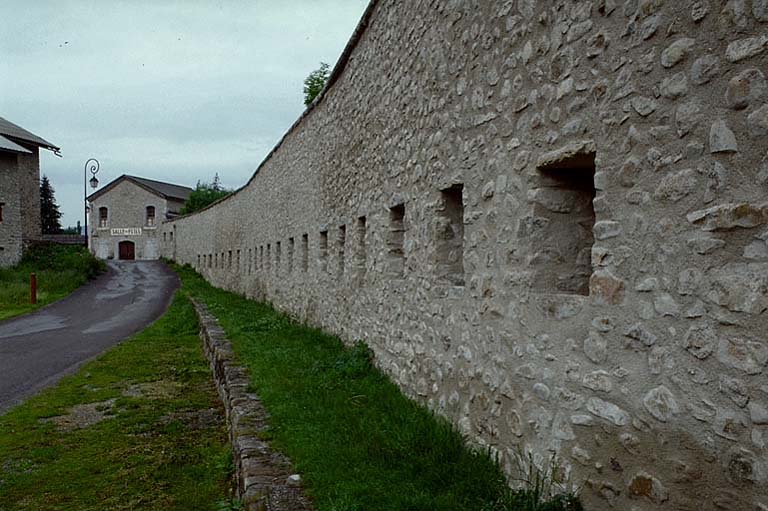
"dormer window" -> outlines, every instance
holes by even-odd
[[[153,206],[147,206],[146,209],[146,226],[151,227],[155,226],[155,207]]]
[[[99,210],[99,227],[103,228],[107,227],[108,221],[108,208],[106,207],[100,207]]]

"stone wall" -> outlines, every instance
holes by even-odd
[[[158,259],[160,255],[159,227],[168,212],[168,201],[156,194],[150,192],[128,180],[124,180],[110,190],[94,199],[89,216],[89,246],[95,256],[104,259],[117,259],[119,255],[119,242],[130,241],[135,244],[135,259],[140,260],[151,260]],[[111,228],[141,228],[141,234],[131,235],[111,235]],[[155,206],[155,226],[147,226],[146,206]],[[108,212],[107,225],[100,228],[99,217],[99,209],[106,206]]]
[[[23,247],[22,236],[22,220],[18,180],[17,157],[16,153],[0,152],[0,204],[2,204],[2,222],[0,222],[0,268],[14,265],[21,259]]]
[[[0,151],[0,201],[3,205],[2,220],[0,224],[0,267],[12,266],[20,260],[24,249],[29,243],[41,238],[39,184],[39,148],[34,145],[16,142],[32,152],[29,154]]]
[[[164,254],[196,267],[212,284],[261,299],[348,340],[364,338],[376,353],[377,363],[408,394],[453,421],[470,439],[497,452],[509,473],[516,473],[518,453],[531,453],[540,465],[556,452],[590,509],[768,509],[768,143],[768,4],[762,0],[675,2],[655,0],[460,2],[447,1],[373,2],[323,94],[294,125],[242,189],[206,210],[165,224]]]

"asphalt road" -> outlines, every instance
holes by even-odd
[[[179,284],[177,276],[160,261],[111,261],[108,265],[108,272],[82,287],[69,296],[36,312],[0,323],[0,414],[46,386],[52,385],[64,376],[73,373],[80,365],[153,322],[165,312]]]

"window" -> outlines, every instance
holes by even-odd
[[[250,247],[248,250],[248,262],[247,273],[249,276],[252,272],[252,267],[253,261],[252,257],[253,257],[252,249]]]
[[[170,241],[173,241],[174,236],[174,232],[172,230],[169,234],[170,237]]]
[[[363,277],[366,271],[367,249],[366,245],[367,225],[365,216],[362,216],[357,219],[357,249],[355,257],[355,265],[358,277]]]
[[[4,222],[3,221],[3,212],[5,204],[6,203],[0,202],[0,223]]]
[[[236,252],[236,266],[238,273],[240,272],[241,264],[241,250],[238,249]]]
[[[302,271],[308,271],[308,259],[309,253],[308,238],[308,234],[304,234],[302,237]]]
[[[231,269],[232,267],[232,250],[229,250],[228,253],[228,257],[227,261],[228,261],[227,265],[228,269]]]
[[[585,153],[549,164],[543,168],[539,167],[538,187],[533,190],[534,215],[545,220],[543,228],[536,237],[531,237],[531,255],[530,264],[534,267],[533,288],[541,292],[589,295],[589,279],[591,275],[591,252],[594,241],[593,232],[595,217],[593,202],[596,193],[594,184],[595,164],[595,153]]]
[[[218,253],[215,253],[214,256],[214,268],[218,268],[219,266],[218,257]]]
[[[266,270],[268,273],[271,269],[271,244],[267,243],[266,254]]]
[[[289,237],[288,250],[288,270],[287,268],[288,273],[292,273],[293,269],[294,244],[294,239],[292,236],[290,239]]]
[[[153,206],[147,206],[146,209],[146,225],[147,227],[151,227],[155,226],[155,207]]]
[[[107,227],[108,223],[108,208],[106,207],[100,207],[98,211],[99,211],[99,227],[103,228]]]
[[[328,234],[327,230],[320,232],[319,247],[319,267],[321,272],[327,272],[327,262],[328,240]]]
[[[211,268],[212,266],[212,254],[209,253],[208,256],[208,268]]]
[[[389,273],[397,277],[404,275],[405,263],[404,241],[405,235],[405,205],[401,204],[390,208],[389,213],[390,224],[387,242],[387,261]]]
[[[259,270],[262,271],[264,270],[264,246],[260,246],[259,251]]]
[[[163,235],[163,241],[166,242],[167,240],[167,232],[164,232]]]
[[[438,278],[454,285],[463,286],[465,282],[463,257],[464,245],[464,230],[463,185],[457,184],[440,192],[441,199],[438,208],[437,216],[433,225],[433,239],[435,243],[435,263]]]
[[[197,262],[196,266],[199,268],[200,266],[201,256],[199,253],[197,256]]]

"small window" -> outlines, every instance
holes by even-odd
[[[341,225],[339,229],[338,238],[338,275],[343,276],[345,269],[345,259],[346,237],[346,225]]]
[[[164,232],[163,235],[163,241],[166,242],[167,242],[167,232]]]
[[[218,253],[215,253],[214,256],[214,268],[218,268],[219,266],[218,257]]]
[[[459,184],[441,191],[441,197],[432,233],[435,244],[435,257],[436,269],[438,278],[456,286],[463,286],[465,278],[463,257],[464,245],[464,230],[463,185]]]
[[[199,269],[201,260],[201,256],[199,253],[197,256],[197,263],[196,265]]]
[[[236,252],[236,266],[238,273],[240,272],[241,264],[241,250],[238,249]]]
[[[287,268],[288,273],[292,273],[293,269],[294,244],[294,238],[290,237],[292,238],[289,238],[288,249],[288,270]]]
[[[264,246],[260,246],[259,249],[259,268],[258,266],[259,271],[263,271],[264,269]]]
[[[308,242],[308,234],[304,234],[302,237],[302,271],[307,272],[308,270],[309,247]]]
[[[249,276],[252,272],[252,266],[253,262],[252,257],[253,256],[251,247],[248,250],[248,263],[247,272]]]
[[[209,253],[208,256],[208,268],[212,268],[212,254]]]
[[[108,226],[108,208],[106,207],[100,207],[99,210],[99,227],[103,228]]]
[[[327,266],[328,237],[328,231],[320,231],[319,248],[319,265],[320,271],[324,273],[327,272],[328,267]]]
[[[147,206],[146,209],[146,225],[147,227],[151,227],[155,226],[155,207],[153,206]]]
[[[230,270],[232,267],[232,250],[229,250],[228,253],[228,262],[227,266]]]
[[[355,258],[355,265],[358,277],[363,277],[366,272],[367,251],[366,242],[367,228],[366,217],[362,216],[357,219],[357,248]]]
[[[0,223],[4,222],[3,221],[3,212],[5,204],[6,203],[0,202]]]
[[[271,244],[268,243],[266,247],[266,271],[269,272],[271,271]]]
[[[174,235],[173,231],[172,230],[169,234],[170,238],[170,241],[173,241]]]
[[[400,204],[389,209],[390,224],[387,243],[388,253],[387,261],[389,273],[394,276],[399,277],[404,275],[405,263],[404,241],[405,235],[405,204]]]

